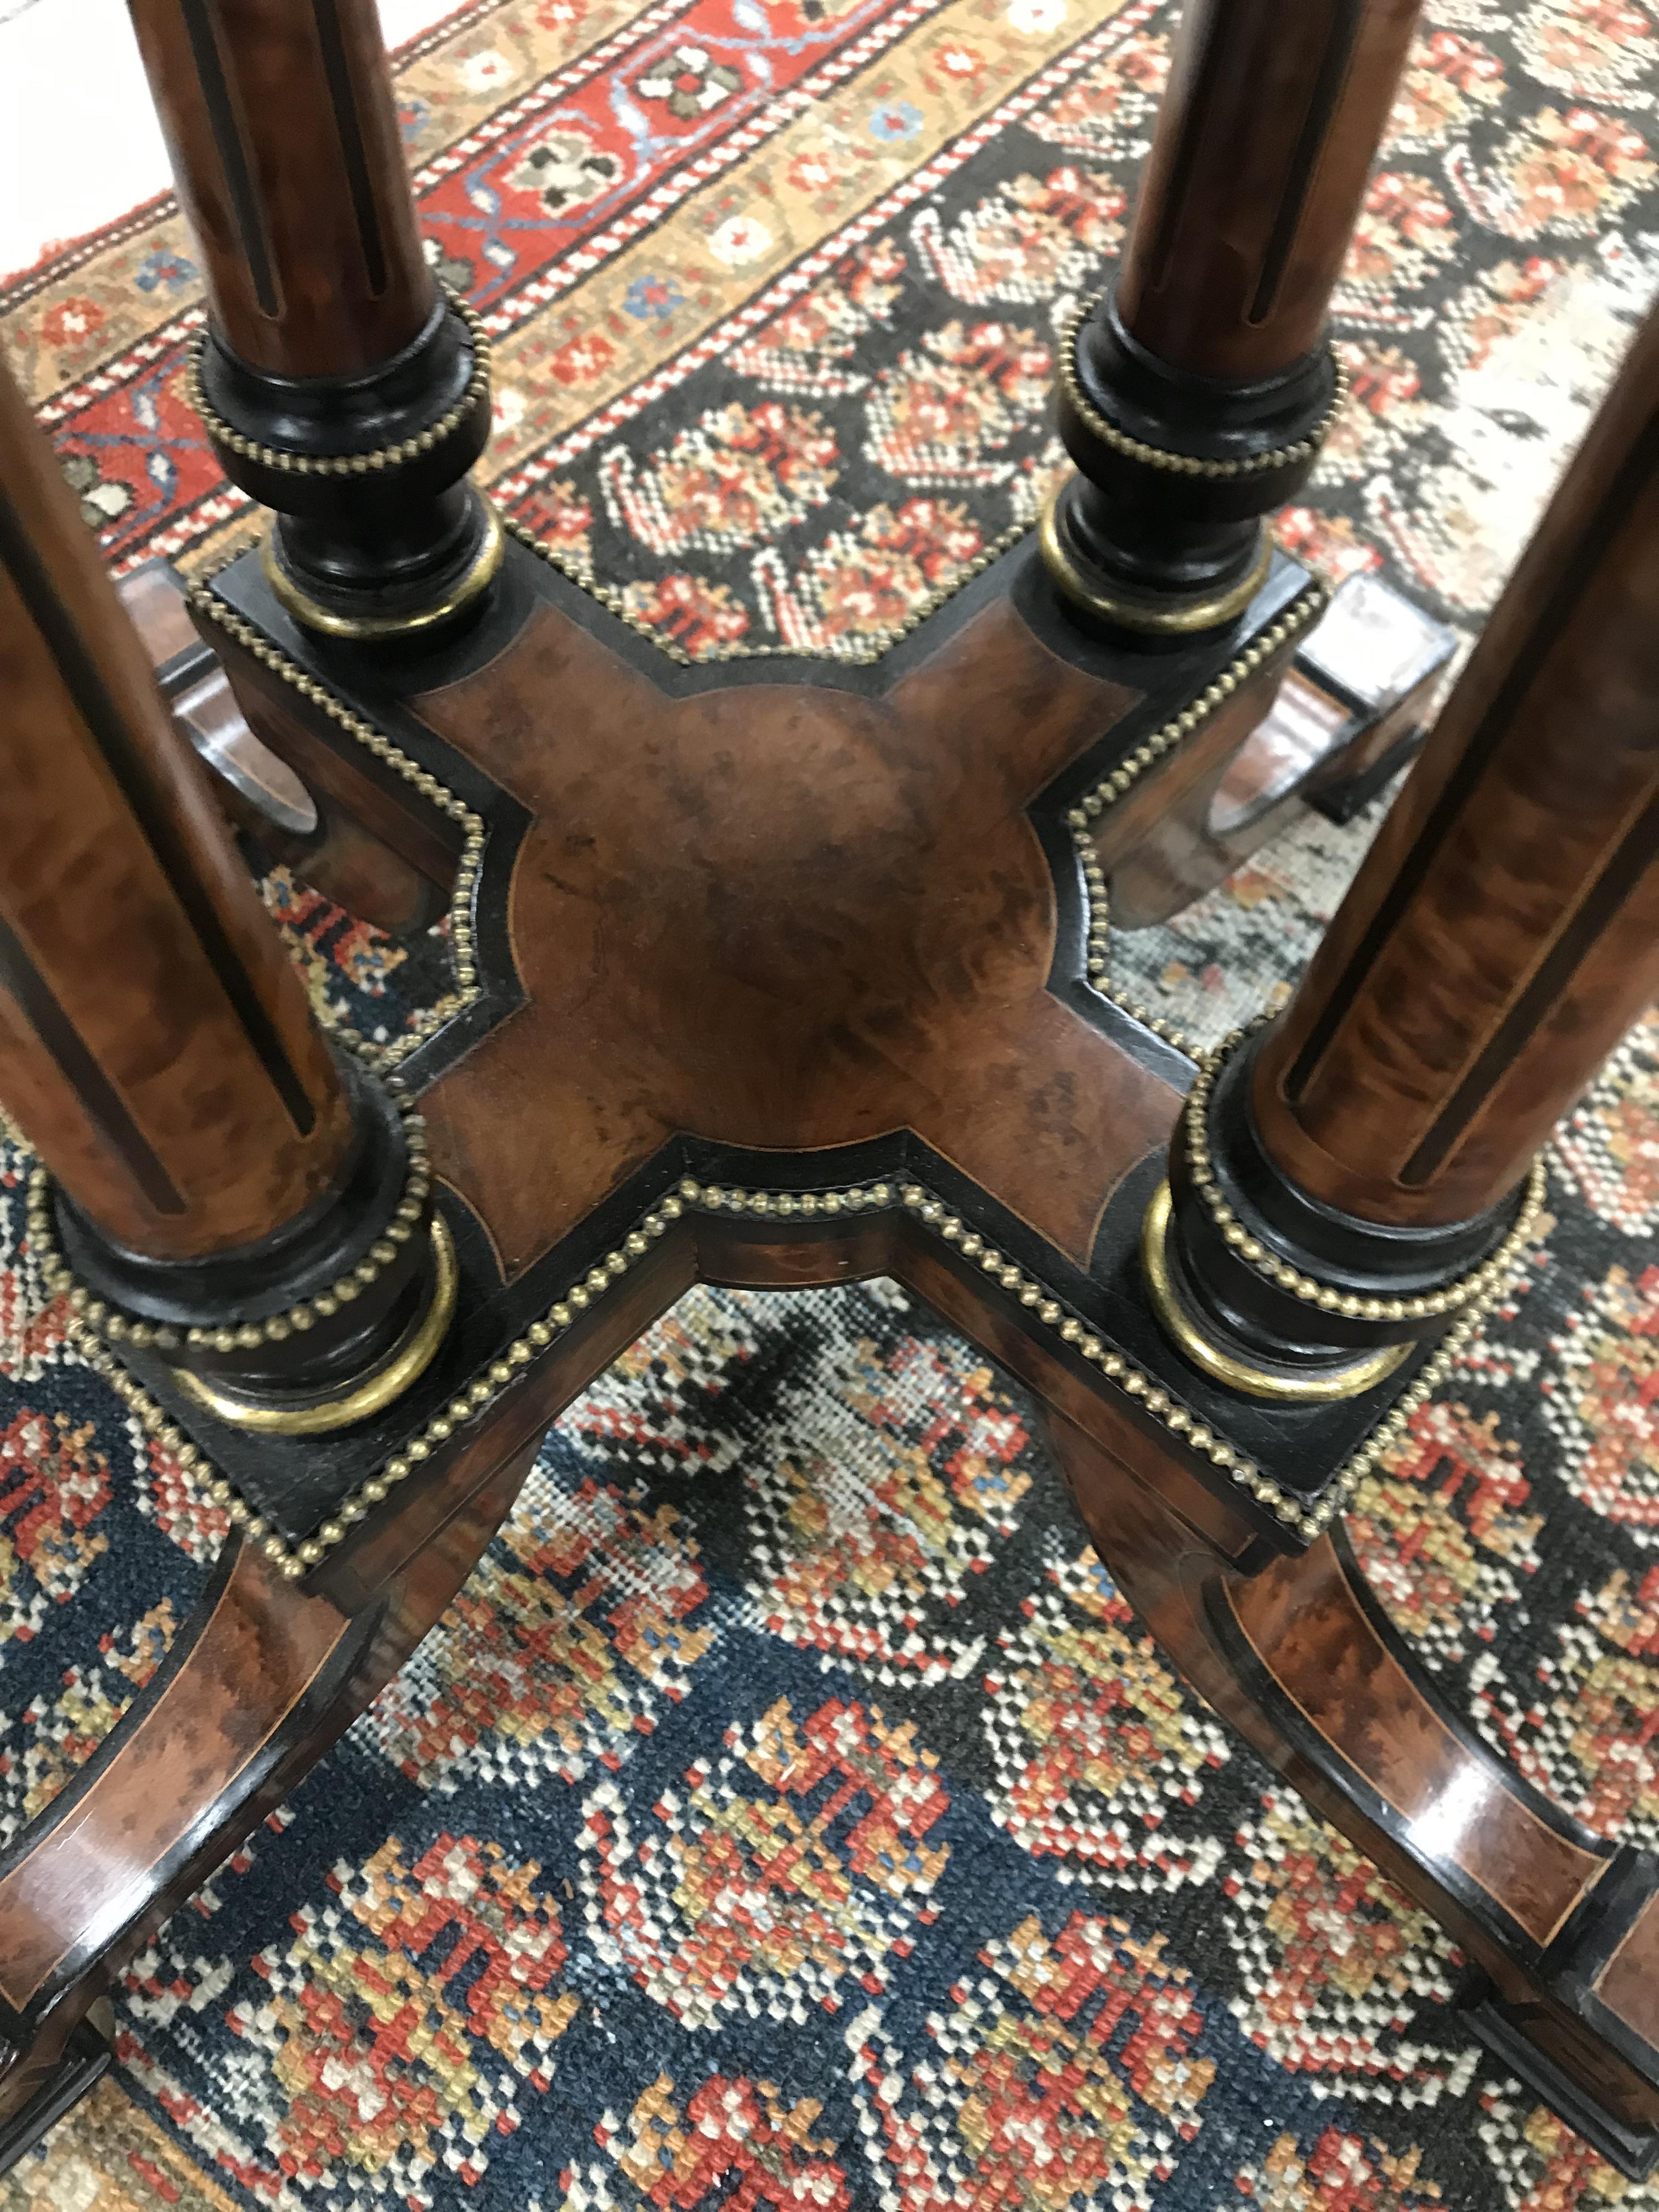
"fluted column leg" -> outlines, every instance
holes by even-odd
[[[1646,325],[1288,1008],[1201,1081],[1172,1152],[1173,1222],[1168,1244],[1177,1301],[1206,1336],[1291,1378],[1328,1377],[1443,1328],[1471,1293],[1481,1266],[1515,1226],[1538,1149],[1659,988],[1659,315]]]
[[[0,374],[0,693],[5,696],[6,833],[0,839],[0,1094],[51,1171],[33,1198],[33,1233],[61,1255],[51,1266],[111,1335],[157,1349],[206,1389],[224,1388],[289,1411],[330,1401],[375,1371],[433,1313],[435,1278],[422,1139],[367,1073],[333,1054],[313,1018],[304,989],[216,811],[198,766],[173,734],[148,665],[47,447],[11,380]]]
[[[477,603],[500,562],[500,526],[465,478],[489,434],[488,349],[478,324],[440,295],[423,258],[404,169],[386,58],[372,0],[129,0],[182,201],[204,258],[210,325],[198,361],[197,400],[226,474],[278,515],[267,557],[273,584],[290,611],[314,629],[358,638],[398,635],[455,618]]]
[[[1059,427],[1077,469],[1044,518],[1044,554],[1056,583],[1074,605],[1114,627],[1179,637],[1223,625],[1243,611],[1265,571],[1268,551],[1262,517],[1294,494],[1309,475],[1340,393],[1324,333],[1328,306],[1419,13],[1419,0],[1303,0],[1292,9],[1267,0],[1189,0],[1120,273],[1100,307],[1078,327],[1060,374]]]

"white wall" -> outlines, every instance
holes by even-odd
[[[123,0],[0,0],[0,276],[18,272],[33,264],[50,245],[98,228],[169,186],[168,168]],[[454,9],[459,0],[379,0],[382,24],[390,44],[406,40]]]

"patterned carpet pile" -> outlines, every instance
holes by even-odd
[[[1468,2043],[1448,2010],[1456,1954],[1171,1679],[1088,1549],[1021,1396],[908,1297],[883,1284],[796,1297],[693,1294],[560,1422],[506,1532],[441,1626],[337,1751],[143,1954],[116,1995],[116,2072],[0,2190],[0,2212],[1594,2212],[1659,2203],[1620,2179]],[[495,495],[686,650],[857,651],[1036,508],[1057,457],[1044,412],[1057,327],[1115,253],[1167,56],[1170,9],[1143,0],[507,0],[458,15],[402,58],[400,107],[434,259],[488,318],[499,360]],[[1356,398],[1284,540],[1334,575],[1374,567],[1466,629],[1477,626],[1659,275],[1654,0],[1431,3],[1338,305]],[[1442,1396],[1358,1496],[1351,1531],[1389,1610],[1481,1732],[1598,1831],[1659,1846],[1659,1026],[1628,1043],[1553,1152],[1550,1231]],[[88,1756],[169,1648],[225,1530],[70,1349],[25,1241],[15,1152],[0,1170],[0,1834],[14,1836]],[[112,562],[214,562],[253,519],[218,478],[183,393],[199,289],[182,222],[159,203],[0,293],[4,338]],[[1281,989],[1338,896],[1376,815],[1343,832],[1312,819],[1174,926],[1121,943],[1140,995],[1208,1037]],[[319,997],[368,1033],[393,1032],[444,985],[444,943],[392,944],[277,874],[266,892]]]

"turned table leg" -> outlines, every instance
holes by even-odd
[[[1443,1332],[1480,1288],[1492,1255],[1520,1230],[1538,1148],[1659,988],[1659,764],[1651,704],[1659,690],[1659,318],[1645,327],[1288,1008],[1202,1072],[1171,1151],[1170,1225],[1148,1243],[1166,1276],[1158,1303],[1188,1354],[1249,1392],[1295,1400],[1374,1379],[1387,1360]]]
[[[28,1234],[52,1287],[71,1297],[71,1338],[92,1353],[91,1322],[111,1341],[159,1356],[225,1419],[325,1429],[407,1387],[447,1327],[444,1231],[433,1220],[423,1131],[364,1067],[332,1052],[221,819],[200,767],[172,726],[138,636],[127,622],[48,448],[9,379],[0,373],[0,688],[7,697],[7,835],[0,842],[0,1095],[40,1155],[28,1197]],[[237,1842],[374,1692],[471,1569],[533,1456],[533,1444],[484,1481],[437,1542],[349,1614],[292,1587],[305,1569],[246,1514],[202,1606],[161,1673],[88,1765],[0,1860],[0,2163],[10,2164],[96,2079],[105,2059],[83,2015],[147,1933]]]
[[[1645,328],[1289,1006],[1210,1059],[1190,1094],[1143,1237],[1145,1288],[1170,1337],[1192,1366],[1240,1395],[1289,1404],[1363,1393],[1456,1320],[1526,1237],[1539,1191],[1538,1148],[1659,987],[1659,762],[1652,710],[1659,678],[1659,316]],[[1173,1531],[1110,1492],[1072,1450],[1074,1475],[1109,1560],[1191,1677],[1338,1823],[1434,1911],[1491,1979],[1471,2022],[1501,2057],[1629,2172],[1659,2157],[1659,1864],[1589,1836],[1512,1777],[1426,1687],[1336,1534],[1244,1583],[1162,1559]]]
[[[332,1426],[369,1395],[404,1387],[447,1322],[447,1231],[433,1221],[423,1127],[359,1061],[332,1051],[313,1018],[304,988],[216,811],[202,770],[172,727],[148,665],[46,444],[9,380],[0,380],[0,684],[9,701],[7,830],[0,855],[0,1095],[41,1155],[29,1206],[31,1238],[48,1250],[47,1277],[115,1342],[162,1355],[193,1395],[251,1424]]]
[[[1263,519],[1305,482],[1340,396],[1338,370],[1323,336],[1328,309],[1418,15],[1419,0],[1312,0],[1290,9],[1267,0],[1190,0],[1117,280],[1068,340],[1059,393],[1060,430],[1079,472],[1063,485],[1043,520],[1043,552],[1052,577],[1073,605],[1110,628],[1176,639],[1233,621],[1255,595],[1271,553]]]
[[[501,563],[502,534],[491,510],[464,480],[489,435],[488,345],[477,319],[441,295],[423,258],[404,168],[388,65],[372,0],[129,0],[184,207],[203,257],[210,325],[197,360],[196,398],[225,473],[278,517],[266,547],[267,574],[287,611],[314,632],[362,641],[429,633],[477,611]]]

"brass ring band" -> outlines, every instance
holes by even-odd
[[[1115,595],[1085,578],[1077,566],[1058,521],[1060,502],[1071,481],[1068,477],[1057,485],[1044,504],[1039,524],[1039,544],[1045,567],[1061,593],[1083,611],[1125,629],[1146,634],[1187,635],[1221,627],[1242,613],[1257,595],[1267,576],[1273,556],[1273,542],[1265,527],[1261,529],[1257,554],[1244,578],[1209,598],[1160,605],[1152,599]]]
[[[317,633],[360,641],[374,641],[418,633],[451,620],[477,599],[495,579],[504,557],[505,533],[492,505],[484,499],[485,528],[478,550],[463,577],[441,599],[411,611],[392,615],[344,614],[326,608],[307,594],[283,567],[276,553],[274,521],[261,543],[261,563],[265,580],[281,605],[302,627]]]
[[[342,1397],[295,1407],[246,1398],[185,1369],[173,1369],[173,1380],[203,1408],[227,1424],[255,1433],[299,1436],[323,1434],[371,1418],[407,1389],[428,1366],[447,1330],[458,1299],[459,1272],[451,1232],[441,1217],[434,1215],[430,1227],[434,1278],[433,1293],[422,1314],[386,1362]]]
[[[1256,476],[1310,459],[1319,452],[1335,419],[1349,397],[1351,384],[1347,368],[1333,347],[1326,347],[1333,374],[1331,396],[1322,418],[1303,437],[1276,449],[1230,460],[1188,454],[1133,437],[1105,419],[1084,394],[1078,371],[1078,345],[1085,325],[1098,308],[1105,296],[1103,289],[1082,301],[1073,313],[1062,334],[1059,356],[1060,380],[1068,403],[1089,434],[1114,450],[1147,466],[1184,477],[1234,480]]]
[[[1167,1239],[1173,1202],[1168,1179],[1162,1182],[1144,1217],[1141,1242],[1143,1271],[1150,1298],[1159,1322],[1182,1353],[1212,1380],[1244,1395],[1279,1403],[1336,1402],[1364,1394],[1389,1376],[1416,1347],[1412,1342],[1388,1346],[1344,1367],[1301,1376],[1261,1370],[1217,1346],[1199,1331],[1179,1301],[1168,1264]]]

